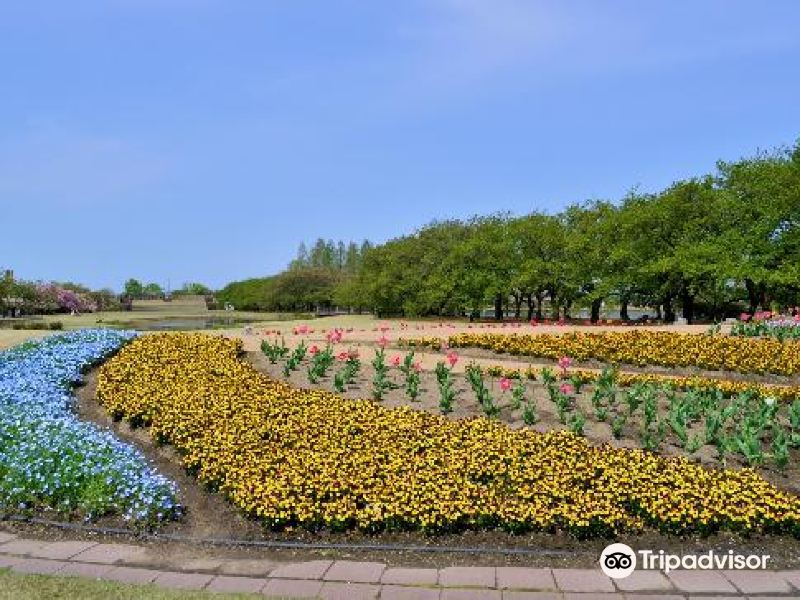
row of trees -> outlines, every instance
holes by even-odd
[[[241,310],[288,311],[317,311],[330,309],[339,303],[336,296],[340,290],[347,289],[362,267],[364,257],[374,248],[369,241],[358,243],[318,239],[310,248],[301,243],[296,259],[292,260],[287,270],[275,276],[250,279],[231,283],[215,294],[219,304],[229,303]]]
[[[124,295],[130,298],[161,298],[167,295],[160,284],[151,282],[146,284],[134,278],[126,280],[124,287]],[[207,295],[212,293],[211,289],[202,283],[192,282],[184,283],[182,287],[176,290],[170,291],[170,295],[174,296],[189,295]]]
[[[671,322],[679,311],[690,323],[699,313],[716,320],[744,309],[751,311],[800,304],[800,144],[731,163],[720,162],[713,174],[677,182],[659,193],[632,192],[619,202],[596,201],[573,205],[558,214],[533,213],[519,218],[503,214],[433,223],[416,232],[374,247],[318,241],[310,251],[303,246],[288,270],[276,276],[231,284],[220,294],[239,307],[274,310],[335,305],[387,315],[468,315],[493,303],[497,319],[509,310],[518,318],[568,317],[577,307],[589,307],[592,320],[598,320],[603,301],[618,305],[623,319],[630,305],[650,307],[657,317]]]

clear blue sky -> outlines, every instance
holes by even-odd
[[[716,0],[622,1],[423,0],[383,1],[155,0],[42,1],[7,0],[0,7],[0,266],[12,266],[22,278],[68,280],[119,289],[128,276],[175,286],[190,280],[217,286],[231,280],[277,272],[292,258],[299,243],[320,237],[380,241],[409,232],[434,219],[506,210],[519,214],[535,210],[557,211],[568,203],[594,198],[619,199],[633,186],[653,192],[675,180],[713,170],[716,159],[731,159],[795,141],[800,135],[800,2]]]

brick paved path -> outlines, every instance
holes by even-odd
[[[667,575],[657,571],[638,571],[626,579],[613,581],[598,570],[501,567],[390,568],[382,563],[324,559],[295,563],[279,563],[250,559],[204,558],[188,561],[180,565],[154,565],[146,547],[126,544],[67,541],[52,542],[23,538],[0,530],[0,568],[10,568],[16,572],[81,576],[131,583],[152,583],[166,587],[226,592],[248,592],[284,598],[427,600],[593,600],[600,599],[657,600],[747,598],[800,598],[800,571],[674,571]]]

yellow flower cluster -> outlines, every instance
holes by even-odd
[[[388,528],[417,528],[437,530],[502,526],[510,530],[565,530],[577,535],[595,535],[649,528],[680,532],[729,529],[800,533],[800,499],[773,486],[752,471],[707,470],[682,458],[665,458],[640,451],[590,447],[583,439],[563,430],[541,434],[528,430],[512,430],[500,422],[482,418],[454,420],[408,408],[389,409],[367,400],[349,400],[321,390],[300,390],[263,375],[239,359],[240,342],[201,334],[170,333],[138,337],[100,369],[97,397],[113,415],[147,423],[156,438],[174,445],[182,453],[184,465],[202,481],[222,491],[235,505],[272,526],[294,525],[373,530]]]
[[[760,398],[772,397],[778,400],[790,402],[800,398],[800,385],[790,385],[769,384],[694,376],[675,376],[647,373],[618,372],[616,379],[618,384],[623,387],[629,386],[639,383],[645,383],[670,386],[678,390],[699,389],[718,389],[726,396],[730,396],[745,392],[751,392]],[[501,365],[493,365],[484,369],[490,376],[518,379],[526,378],[533,380],[541,379],[541,370],[531,367],[524,369],[507,368]],[[598,379],[600,372],[578,369],[571,369],[564,373],[554,368],[555,375],[564,378],[578,377],[583,383],[592,383]]]
[[[677,333],[661,331],[632,330],[621,332],[575,332],[556,335],[549,334],[529,335],[483,333],[479,334],[468,333],[451,336],[448,340],[450,347],[474,347],[487,349],[495,352],[556,359],[564,355],[580,361],[592,359],[618,364],[698,367],[707,370],[725,370],[746,373],[769,373],[789,376],[800,373],[800,341],[716,335]],[[434,338],[403,340],[403,345],[441,347],[441,341]]]

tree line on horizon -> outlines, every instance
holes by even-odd
[[[493,306],[496,319],[508,313],[519,319],[568,318],[578,308],[588,308],[593,322],[600,318],[603,302],[618,306],[624,320],[629,306],[650,307],[657,318],[670,322],[679,314],[690,322],[699,316],[717,320],[743,310],[754,311],[800,305],[800,142],[793,147],[775,150],[732,162],[719,162],[713,173],[676,182],[656,194],[632,191],[618,202],[594,201],[572,204],[556,215],[537,212],[522,216],[503,214],[434,222],[413,233],[376,245],[318,240],[310,250],[303,245],[289,267],[279,275],[230,283],[216,297],[243,310],[320,310],[336,306],[386,316],[447,316],[474,315],[487,306]]]

